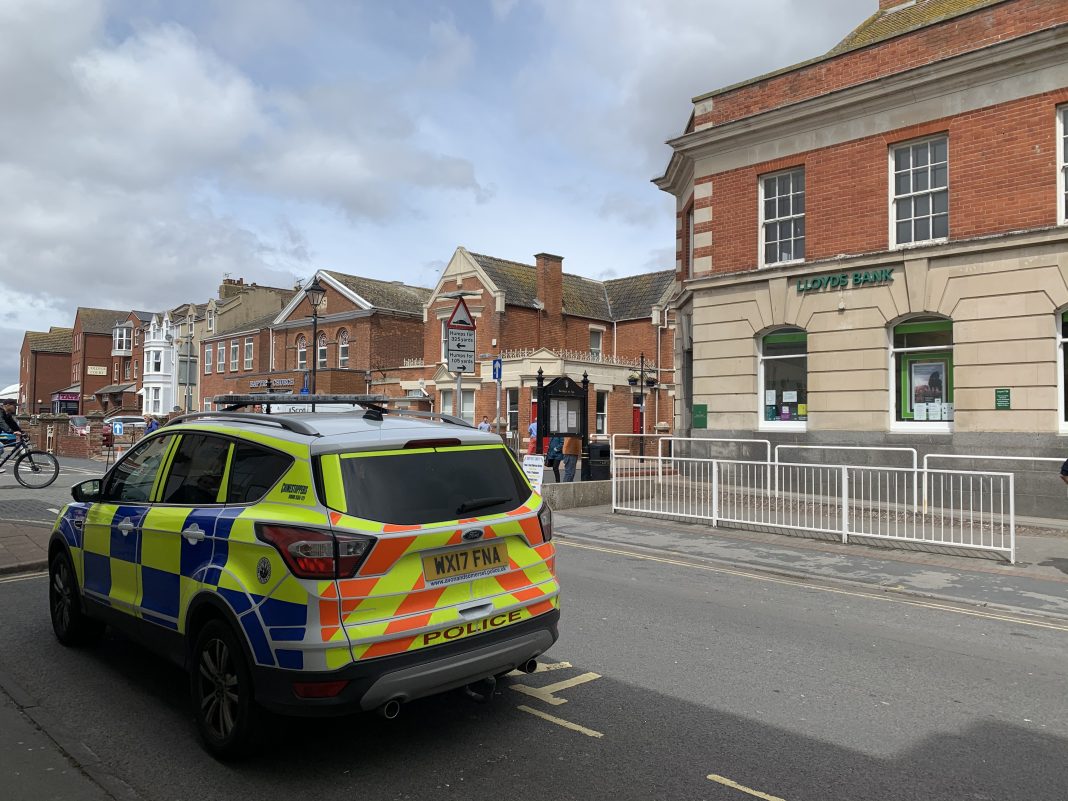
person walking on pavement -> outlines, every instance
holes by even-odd
[[[537,440],[537,422],[536,419],[532,421],[528,427],[529,442],[528,447],[528,454],[533,454],[537,452],[536,442]]]
[[[563,456],[563,451],[564,437],[557,435],[550,438],[546,459],[546,464],[553,470],[555,482],[560,484],[560,475],[559,468],[560,462]]]
[[[564,439],[563,450],[564,472],[564,483],[574,482],[577,462],[582,450],[582,443],[581,438],[574,436],[569,436]]]
[[[152,433],[160,428],[159,421],[155,418],[148,414],[144,414],[144,418],[146,423],[145,432],[146,435]]]
[[[477,425],[479,430],[488,432],[490,429],[490,424],[488,421],[488,417],[484,415],[481,422]]]

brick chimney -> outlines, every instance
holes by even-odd
[[[544,306],[541,325],[541,346],[557,351],[564,347],[564,328],[562,314],[562,257],[546,253],[535,254],[537,283],[537,298]]]
[[[224,278],[222,284],[219,288],[218,294],[219,300],[225,300],[239,294],[244,286],[244,282],[243,278],[234,279],[228,278]]]

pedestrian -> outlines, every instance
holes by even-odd
[[[533,454],[537,452],[536,446],[537,434],[537,422],[535,418],[528,426],[528,434],[529,438],[528,443],[528,454]]]
[[[488,421],[488,417],[484,415],[481,422],[477,425],[479,430],[488,432],[490,429],[490,424]]]
[[[145,429],[145,436],[152,433],[160,428],[159,421],[154,417],[145,413],[144,418],[146,424]]]
[[[555,483],[560,483],[560,470],[559,466],[563,456],[563,444],[564,438],[558,435],[552,437],[549,442],[546,459],[546,465],[553,470]]]
[[[1064,483],[1068,484],[1068,460],[1066,460],[1060,469],[1060,478]]]
[[[563,446],[564,478],[564,483],[573,482],[575,478],[577,462],[582,450],[582,442],[580,438],[576,436],[569,436],[565,438]]]

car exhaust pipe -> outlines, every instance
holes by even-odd
[[[395,698],[387,701],[380,706],[377,711],[385,720],[393,720],[398,717],[401,709],[401,701]]]
[[[519,669],[524,673],[529,674],[535,673],[538,667],[538,663],[534,657],[529,660],[521,665]]]
[[[466,685],[463,690],[467,696],[477,702],[481,703],[485,703],[491,700],[494,694],[497,682],[495,677],[491,676],[477,683]]]

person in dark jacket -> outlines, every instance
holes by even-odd
[[[145,434],[150,434],[160,428],[160,424],[158,420],[147,413],[144,417],[146,423]]]
[[[560,463],[563,457],[563,436],[555,436],[550,439],[546,459],[546,464],[553,470],[555,483],[560,483]]]
[[[8,440],[2,444],[10,444],[11,441],[17,441],[24,436],[20,426],[15,416],[17,405],[14,400],[8,399],[0,403],[0,435],[3,435],[3,440]],[[6,468],[0,468],[0,473],[6,472]]]

